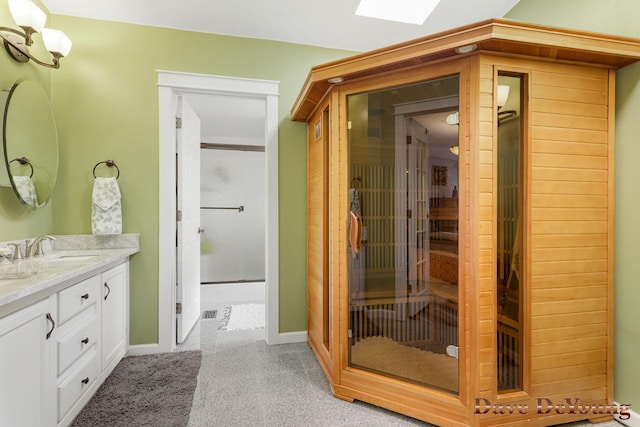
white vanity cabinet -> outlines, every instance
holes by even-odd
[[[129,288],[129,261],[125,258],[125,262],[113,263],[86,272],[81,276],[74,278],[67,277],[56,285],[37,302],[24,307],[25,303],[0,319],[0,426],[67,427],[83,408],[128,350]]]
[[[100,351],[100,340],[98,327],[100,307],[100,289],[101,275],[95,275],[57,293],[59,329],[56,341],[57,371],[56,391],[57,399],[57,421],[63,420],[74,405],[94,384],[98,379],[101,370]]]
[[[128,305],[128,298],[129,294],[128,287],[128,263],[109,269],[101,275],[102,300],[101,301],[102,310],[101,315],[101,335],[102,339],[101,360],[101,365],[103,370],[109,369],[111,370],[124,355],[127,349],[128,341],[128,318],[129,314]]]
[[[55,296],[51,296],[0,319],[0,426],[48,426],[55,423],[55,408],[52,397],[54,390],[55,368],[51,342],[55,339],[54,321],[56,310]]]
[[[63,290],[58,293],[58,315],[61,322],[57,342],[58,369],[57,388],[57,419],[59,427],[69,425],[90,399],[98,388],[125,354],[128,347],[128,321],[129,307],[128,302],[129,288],[128,271],[129,262],[111,268]]]

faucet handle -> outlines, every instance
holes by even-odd
[[[21,244],[11,242],[7,244],[10,245],[14,246],[14,249],[13,260],[17,260],[24,259],[24,258]]]
[[[33,257],[44,256],[44,251],[41,243],[45,240],[56,240],[56,238],[52,236],[48,235],[44,235],[35,239],[32,243],[30,250],[27,255]]]

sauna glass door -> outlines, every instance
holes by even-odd
[[[459,392],[458,365],[458,200],[459,178],[458,136],[459,78],[455,75],[414,84],[348,96],[349,167],[348,258],[349,280],[349,365],[356,368],[455,394]]]

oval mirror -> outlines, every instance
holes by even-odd
[[[11,187],[22,204],[31,209],[36,209],[48,203],[56,182],[58,169],[58,135],[52,109],[44,89],[36,82],[26,80],[15,83],[9,90],[2,92],[3,120],[2,132],[4,165],[7,173],[0,173],[0,186]]]

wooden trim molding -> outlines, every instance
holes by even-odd
[[[339,76],[346,82],[382,73],[401,69],[461,55],[473,55],[479,52],[490,53],[520,55],[561,62],[598,64],[605,67],[618,68],[628,65],[640,59],[640,43],[635,39],[583,31],[576,31],[558,28],[538,26],[504,19],[492,19],[483,22],[456,28],[406,42],[313,67],[307,77],[302,89],[291,110],[292,121],[306,121],[326,93],[334,85],[328,80]],[[457,49],[465,46],[475,46],[471,53],[458,53]]]

